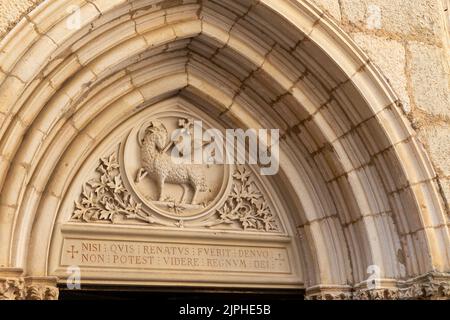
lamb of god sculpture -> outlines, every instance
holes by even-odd
[[[169,142],[169,135],[168,131],[162,122],[158,121],[152,121],[149,126],[145,128],[143,137],[139,137],[140,141],[142,161],[143,166],[138,172],[136,179],[137,183],[148,175],[153,181],[157,182],[159,191],[158,201],[164,201],[164,186],[166,182],[183,186],[183,193],[181,203],[186,203],[187,189],[190,186],[194,191],[190,204],[195,205],[198,193],[207,191],[206,179],[202,166],[179,163],[175,163],[168,152],[174,145],[173,141]]]

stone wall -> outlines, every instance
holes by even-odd
[[[30,11],[44,0],[5,0],[0,2],[0,36],[2,36],[14,26],[24,15]]]
[[[438,174],[442,193],[448,210],[450,199],[450,86],[449,78],[450,62],[450,37],[448,33],[449,17],[449,0],[416,0],[412,1],[396,0],[315,0],[317,4],[335,18],[341,27],[349,33],[356,42],[376,63],[387,78],[402,101],[404,110],[429,154]]]
[[[392,85],[403,104],[404,111],[416,130],[421,141],[428,152],[438,174],[442,194],[449,213],[450,201],[450,72],[449,0],[416,0],[412,1],[396,0],[315,0],[313,1],[333,17],[336,21],[376,63]],[[0,36],[4,36],[16,23],[42,0],[5,0],[0,2]]]

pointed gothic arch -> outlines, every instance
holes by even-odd
[[[91,152],[123,122],[155,104],[176,98],[195,106],[227,127],[258,128],[281,128],[283,138],[281,172],[271,183],[288,204],[291,227],[296,230],[302,273],[299,283],[311,298],[325,297],[404,296],[423,295],[420,285],[434,285],[438,293],[443,287],[432,277],[443,276],[449,267],[450,245],[448,222],[435,182],[436,174],[398,105],[398,99],[376,67],[342,30],[313,5],[305,1],[252,1],[185,1],[66,0],[43,2],[23,19],[0,43],[0,120],[0,188],[0,266],[33,282],[54,277],[49,267],[50,248],[60,214],[59,209],[73,178]],[[381,291],[366,290],[367,268],[371,265],[381,266]],[[67,22],[71,15],[66,9],[71,5],[80,6],[80,28],[71,28]],[[420,286],[418,291],[411,290],[412,285]]]

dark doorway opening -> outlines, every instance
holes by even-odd
[[[189,301],[193,302],[200,301],[209,301],[213,302],[230,301],[256,301],[260,302],[269,301],[282,301],[291,302],[304,300],[304,290],[265,290],[223,289],[175,288],[150,288],[108,287],[85,287],[80,290],[71,290],[61,287],[60,290],[60,300],[146,300],[166,302]]]

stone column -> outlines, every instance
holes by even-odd
[[[12,268],[0,268],[0,300],[57,300],[59,295],[59,291],[57,287],[57,278],[53,277],[24,277],[22,269]]]

